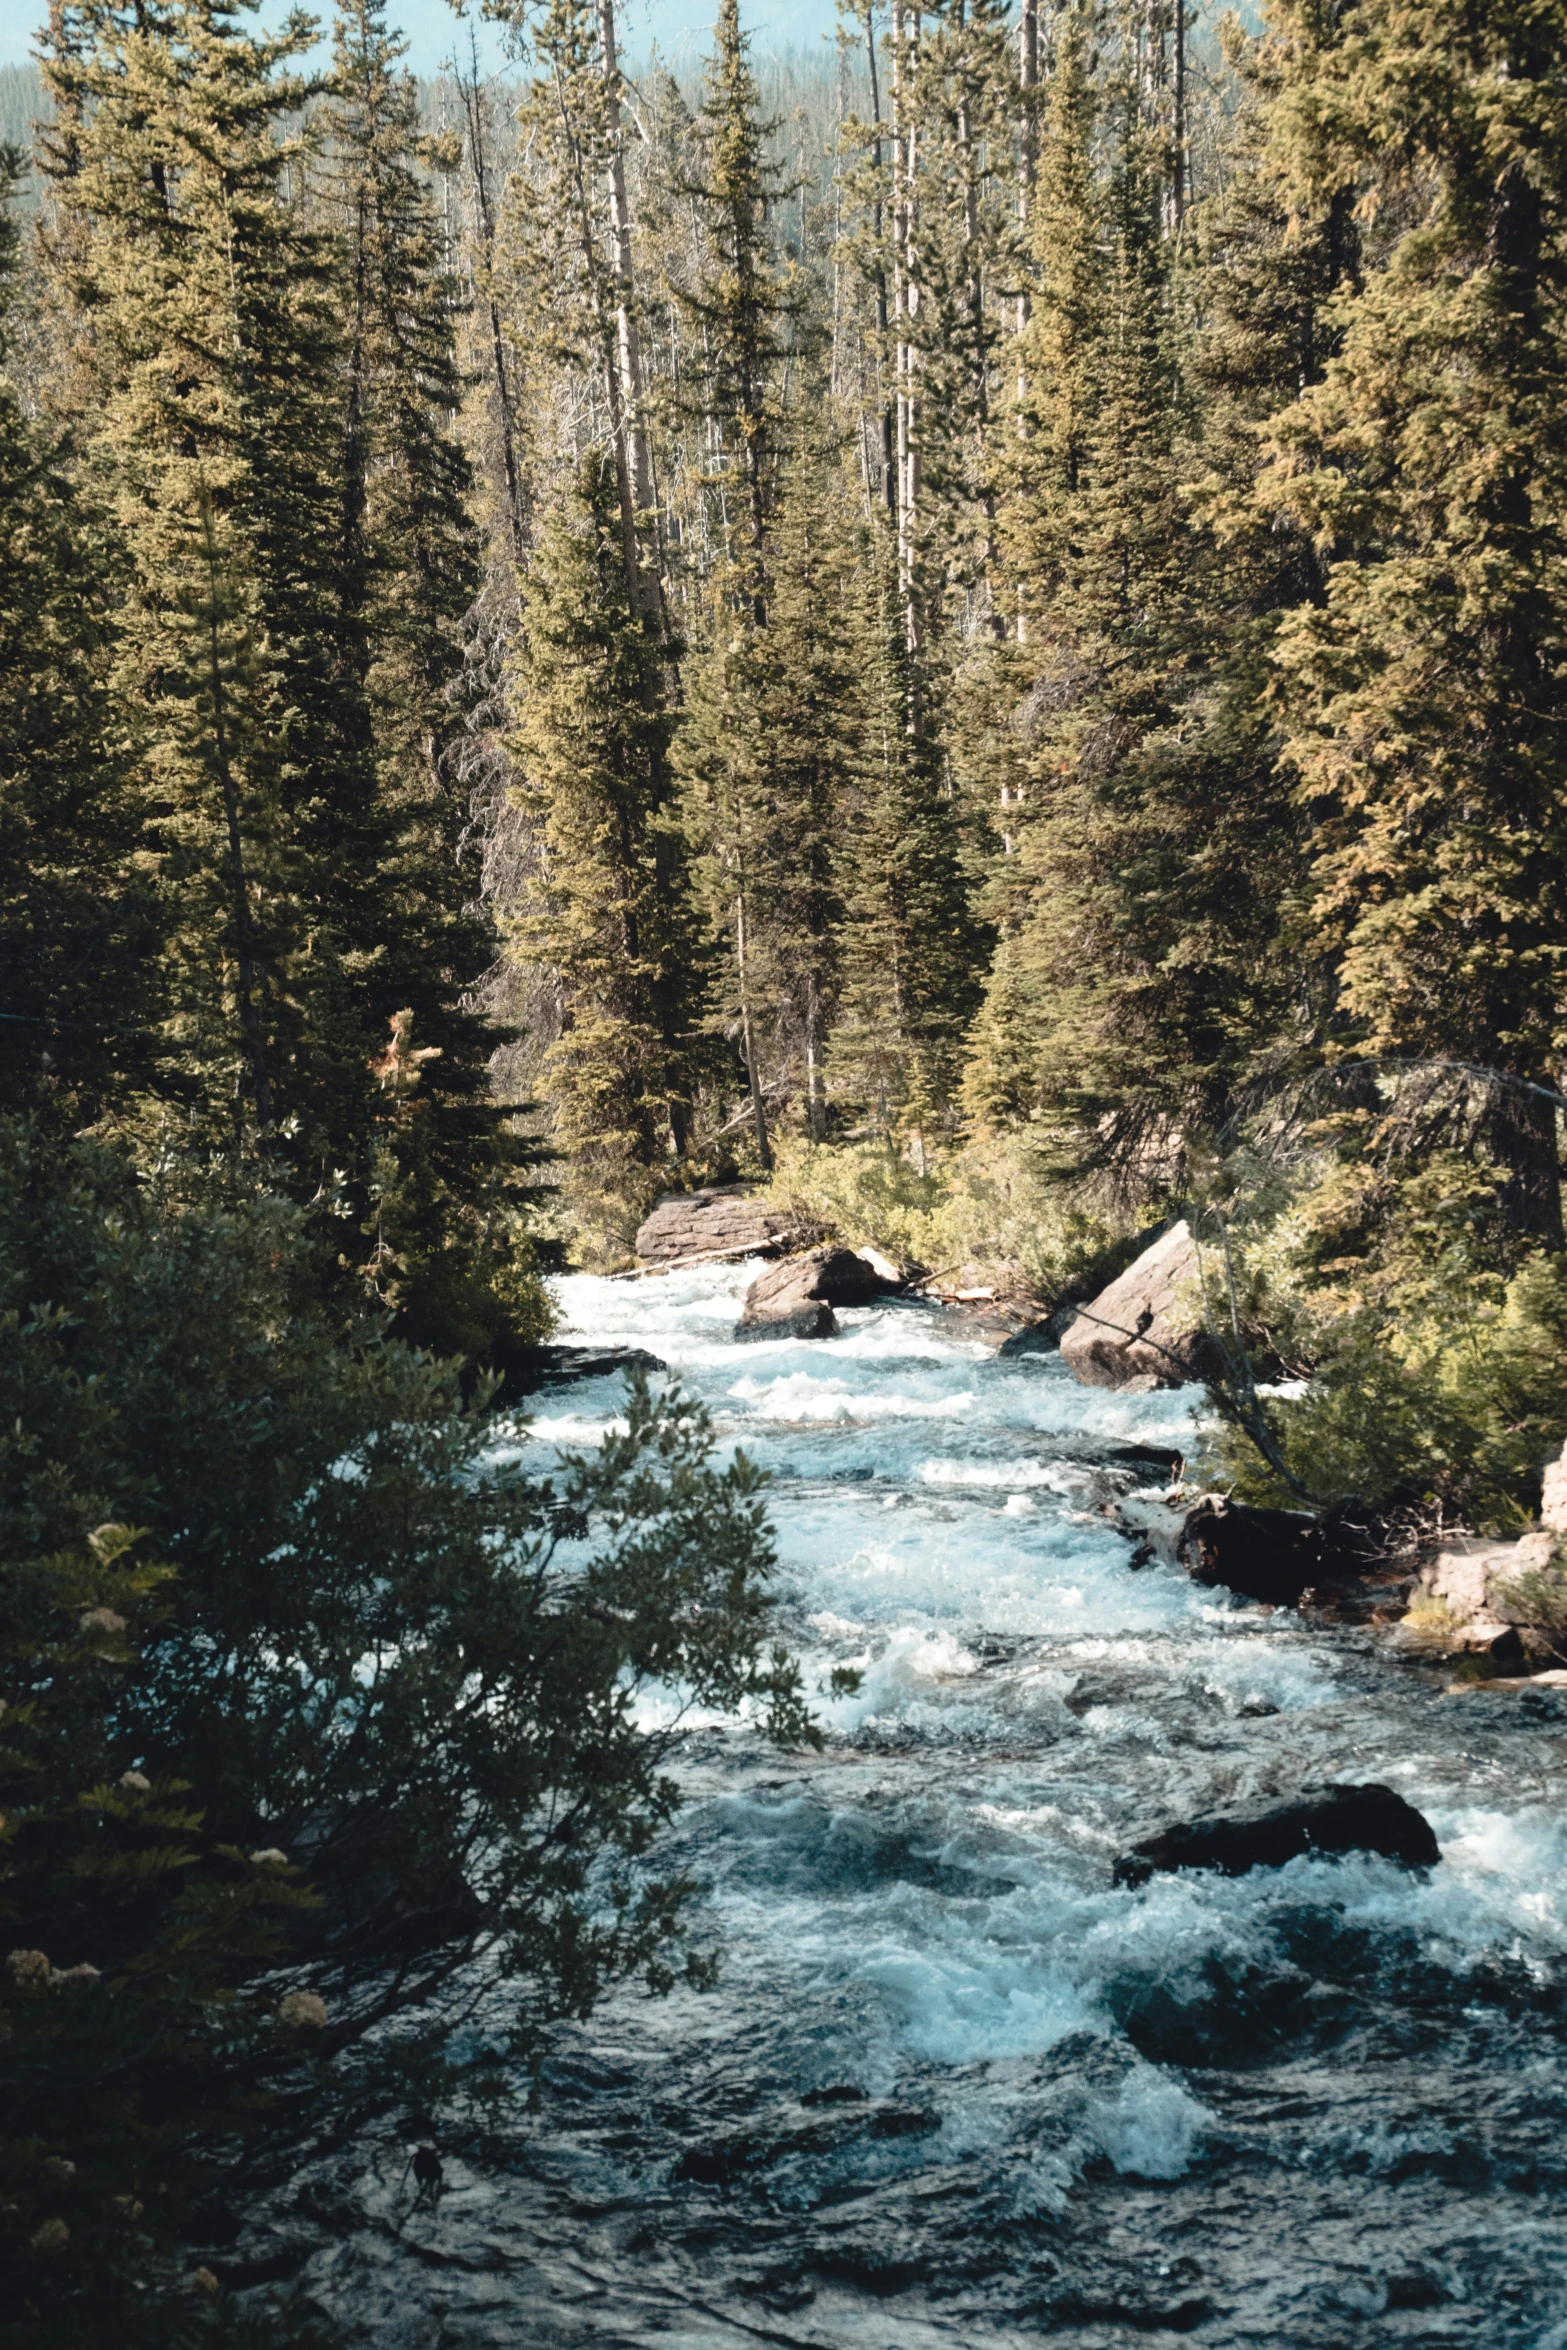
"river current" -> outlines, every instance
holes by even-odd
[[[817,1700],[824,1750],[781,1755],[745,1726],[681,1715],[676,1691],[649,1700],[649,1723],[678,1722],[679,1859],[705,1883],[701,1932],[723,1952],[719,1988],[658,2001],[625,1992],[560,2045],[539,2108],[468,2159],[446,2148],[447,2191],[432,2209],[411,2206],[403,2145],[373,2146],[295,2207],[307,2294],[345,2341],[417,2350],[484,2344],[684,2350],[944,2350],[1051,2340],[1076,2350],[1180,2340],[1221,2350],[1315,2350],[1367,2342],[1567,2347],[1567,1705],[1558,1695],[1457,1694],[1365,1633],[1258,1610],[1133,1559],[1103,1504],[1160,1473],[1126,1448],[1186,1445],[1195,1392],[1125,1397],[1077,1387],[1055,1356],[1004,1361],[957,1316],[905,1302],[844,1314],[838,1340],[737,1346],[729,1334],[753,1266],[558,1284],[569,1338],[648,1347],[709,1405],[720,1435],[771,1471],[785,1634],[818,1686],[836,1663],[860,1668],[858,1694]],[[1431,1819],[1444,1857],[1423,1879],[1375,1858],[1307,1859],[1232,1881],[1190,1874],[1114,1890],[1115,1855],[1166,1822],[1319,1778],[1388,1781]],[[618,1380],[542,1397],[526,1446],[590,1443],[617,1410]]]

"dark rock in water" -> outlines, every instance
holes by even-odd
[[[732,1334],[739,1341],[803,1340],[832,1338],[839,1334],[839,1325],[831,1307],[824,1303],[803,1300],[753,1321],[741,1320]]]
[[[1061,1333],[1059,1318],[1054,1315],[1047,1319],[1027,1323],[1004,1340],[997,1350],[999,1359],[1015,1359],[1057,1351]]]
[[[496,1349],[496,1367],[502,1371],[502,1384],[495,1401],[501,1406],[540,1389],[640,1370],[651,1375],[664,1372],[668,1367],[660,1358],[640,1348],[608,1349],[565,1344]]]
[[[836,2084],[809,2090],[802,2095],[800,2103],[808,2108],[847,2103],[862,2103],[868,2101],[868,2092],[861,2088],[848,2084]]]
[[[1095,1457],[1108,1465],[1157,1468],[1172,1484],[1178,1479],[1184,1467],[1185,1456],[1180,1447],[1130,1441],[1103,1445],[1096,1448]]]
[[[1284,1802],[1261,1802],[1200,1821],[1180,1823],[1140,1842],[1117,1861],[1114,1880],[1117,1885],[1139,1886],[1156,1873],[1198,1867],[1237,1877],[1259,1867],[1278,1867],[1305,1853],[1342,1854],[1354,1851],[1375,1853],[1413,1869],[1434,1866],[1441,1857],[1436,1838],[1426,1819],[1391,1788],[1375,1783],[1309,1786]]]
[[[1294,1606],[1305,1590],[1322,1579],[1323,1564],[1317,1518],[1309,1513],[1250,1507],[1216,1494],[1204,1494],[1188,1510],[1180,1540],[1180,1555],[1192,1580],[1208,1587],[1223,1587],[1264,1605]]]
[[[1201,1495],[1185,1515],[1177,1552],[1193,1580],[1209,1587],[1223,1587],[1258,1603],[1279,1606],[1307,1605],[1351,1616],[1370,1590],[1398,1572],[1389,1554],[1389,1526],[1380,1515],[1352,1497],[1319,1514],[1244,1506],[1216,1493]]]
[[[823,1247],[769,1269],[750,1286],[734,1335],[737,1339],[822,1338],[836,1335],[838,1326],[831,1308],[860,1306],[895,1292],[898,1285],[855,1251]]]

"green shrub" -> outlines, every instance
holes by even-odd
[[[1306,1494],[1321,1502],[1352,1493],[1374,1503],[1404,1492],[1481,1531],[1515,1529],[1538,1509],[1542,1465],[1567,1437],[1567,1261],[1544,1255],[1521,1256],[1495,1224],[1496,1180],[1484,1166],[1460,1154],[1434,1154],[1391,1179],[1363,1162],[1335,1162],[1288,1202],[1239,1230],[1236,1245],[1249,1314],[1300,1378],[1263,1404],[1287,1465]],[[1205,1474],[1251,1500],[1278,1502],[1287,1490],[1236,1421],[1233,1399],[1215,1394],[1205,1440]]]
[[[0,1729],[0,1957],[0,2262],[7,2280],[0,2343],[46,2350],[72,2342],[165,2345],[196,2331],[214,2281],[178,2258],[178,2237],[210,2169],[198,2150],[254,2137],[274,2100],[309,2087],[321,2035],[297,2020],[274,1972],[310,1895],[282,1855],[215,1842],[185,1778],[147,1769],[134,1718],[152,1644],[170,1607],[170,1571],[137,1561],[128,1529],[102,1526],[80,1550],[0,1567],[0,1670],[6,1694]]]
[[[275,1918],[277,1979],[326,2002],[309,2079],[273,2095],[261,2134],[267,2144],[349,2128],[372,2105],[507,2082],[537,2058],[555,2019],[585,2015],[606,1986],[632,1976],[665,1988],[682,1968],[703,1981],[708,1962],[685,1943],[690,1882],[658,1865],[655,1841],[679,1803],[657,1740],[638,1729],[638,1690],[675,1684],[701,1704],[750,1708],[787,1740],[813,1737],[793,1665],[771,1645],[771,1541],[754,1468],[711,1466],[705,1417],[676,1391],[631,1390],[621,1431],[546,1479],[462,1393],[459,1366],[420,1358],[354,1303],[324,1304],[305,1220],[271,1198],[215,1208],[169,1202],[110,1151],[82,1142],[61,1155],[15,1126],[0,1131],[0,1553],[24,1579],[49,1555],[85,1556],[101,1522],[140,1523],[175,1569],[114,1708],[112,1761],[164,1786],[189,1785],[211,1850],[282,1850],[320,1892]],[[464,2040],[461,2076],[447,2028],[482,1982],[502,1993],[489,2041]],[[30,1915],[17,1914],[15,1941],[50,1948]]]
[[[771,1194],[782,1212],[826,1224],[849,1245],[871,1245],[900,1260],[936,1271],[965,1265],[1008,1266],[1040,1298],[1049,1299],[1088,1266],[1113,1268],[1130,1246],[1126,1227],[1071,1201],[1021,1139],[1007,1136],[928,1158],[923,1174],[906,1155],[880,1142],[817,1146],[789,1137],[782,1142]]]

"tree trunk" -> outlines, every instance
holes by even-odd
[[[1504,1085],[1485,1139],[1506,1174],[1500,1204],[1508,1228],[1521,1237],[1539,1241],[1554,1252],[1563,1249],[1564,1239],[1556,1106],[1516,1081]]]
[[[744,884],[742,879],[735,898],[737,969],[741,1017],[742,1045],[747,1075],[753,1123],[761,1166],[764,1172],[770,1173],[774,1164],[755,1052],[749,990]]]

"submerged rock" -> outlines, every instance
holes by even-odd
[[[750,1287],[734,1335],[739,1340],[827,1338],[836,1335],[839,1328],[832,1307],[865,1305],[896,1291],[897,1285],[860,1252],[820,1247],[805,1256],[792,1258],[760,1275]]]
[[[1354,1851],[1373,1853],[1414,1869],[1433,1866],[1440,1860],[1440,1848],[1426,1818],[1387,1785],[1325,1784],[1306,1788],[1283,1802],[1261,1802],[1198,1821],[1179,1823],[1137,1843],[1116,1863],[1114,1883],[1131,1887],[1146,1883],[1153,1874],[1197,1867],[1236,1877],[1259,1867],[1277,1867],[1310,1851],[1334,1856]]]
[[[1060,1338],[1061,1356],[1080,1383],[1115,1389],[1174,1387],[1202,1378],[1209,1367],[1212,1345],[1180,1291],[1199,1274],[1198,1252],[1188,1224],[1183,1219],[1161,1235],[1120,1275],[1080,1310]]]
[[[563,1385],[640,1370],[650,1375],[664,1372],[668,1368],[662,1359],[640,1348],[605,1349],[579,1345],[551,1344],[497,1351],[497,1367],[502,1371],[502,1384],[495,1401],[503,1405],[545,1387]]]

